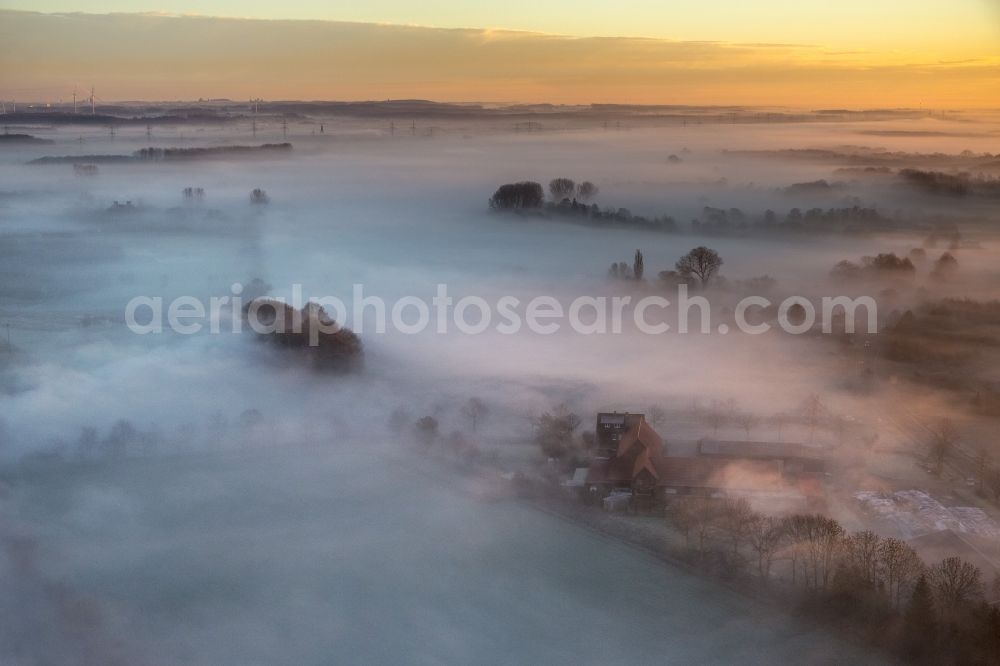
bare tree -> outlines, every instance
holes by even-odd
[[[463,414],[470,419],[473,432],[476,432],[480,421],[484,420],[489,415],[489,408],[482,400],[476,397],[471,397],[462,408]]]
[[[880,552],[881,542],[880,537],[869,529],[849,535],[844,541],[845,552],[849,562],[856,570],[867,584],[873,587],[877,585],[879,581]]]
[[[736,422],[744,429],[746,440],[749,442],[751,430],[759,424],[761,420],[759,417],[749,412],[741,412],[736,415]]]
[[[708,408],[704,410],[700,410],[700,416],[713,430],[713,437],[717,436],[718,430],[721,426],[725,425],[735,418],[738,412],[735,400],[731,398],[724,401],[716,400],[712,400]]]
[[[599,188],[590,181],[585,181],[580,183],[577,189],[577,196],[581,201],[588,202],[598,195]]]
[[[424,416],[415,423],[415,434],[419,442],[425,446],[429,446],[435,442],[439,436],[439,424],[438,420],[431,416]]]
[[[549,182],[549,191],[554,201],[558,203],[567,198],[571,197],[576,189],[576,186],[573,180],[566,178],[556,178]]]
[[[573,445],[574,434],[581,421],[579,416],[572,412],[564,405],[560,405],[550,412],[546,412],[539,416],[535,425],[536,441],[546,456],[557,459],[561,458],[569,452]]]
[[[685,499],[681,500],[674,500],[668,505],[667,516],[668,522],[673,525],[676,529],[682,533],[685,539],[685,544],[689,549],[691,546],[691,533],[695,526],[696,522],[696,509],[695,502],[690,499]]]
[[[938,428],[932,432],[929,454],[930,460],[933,462],[936,474],[941,474],[945,462],[952,454],[958,442],[958,436],[957,431],[953,423],[948,419],[943,419],[939,424]]]
[[[695,503],[695,510],[694,515],[695,519],[694,530],[698,540],[698,552],[700,557],[704,557],[707,551],[707,543],[717,530],[722,516],[721,505],[714,499],[697,499]]]
[[[818,514],[803,515],[797,514],[786,519],[785,526],[789,534],[793,552],[793,578],[796,561],[802,560],[805,586],[814,590],[827,590],[836,562],[841,549],[844,531],[837,521]]]
[[[697,497],[674,501],[671,505],[671,519],[685,535],[689,545],[691,536],[697,539],[697,554],[703,558],[707,550],[708,541],[718,529],[722,514],[720,503],[716,500]]]
[[[747,536],[747,542],[756,555],[758,574],[762,580],[766,580],[770,577],[770,573],[774,557],[786,539],[787,535],[783,521],[772,516],[763,516],[756,513],[749,522]]]
[[[729,541],[733,555],[737,554],[741,545],[747,541],[749,534],[751,522],[756,515],[746,498],[732,498],[719,501],[719,529]]]
[[[954,620],[963,606],[979,598],[982,593],[981,575],[979,569],[970,563],[956,557],[949,557],[930,567],[928,571],[928,577],[934,596],[936,604],[943,617],[950,620]]]
[[[880,575],[885,585],[887,594],[895,608],[900,609],[903,593],[923,573],[925,568],[922,561],[912,547],[899,539],[890,537],[881,540],[878,549],[878,562]]]
[[[820,517],[813,537],[810,542],[809,551],[810,558],[813,562],[814,577],[818,578],[824,590],[828,588],[830,578],[834,570],[841,547],[844,534],[844,529],[835,519]]]
[[[706,286],[717,273],[724,261],[715,250],[702,246],[693,249],[679,259],[675,265],[676,270],[684,278],[697,277],[702,286]]]
[[[632,275],[635,280],[640,281],[643,279],[644,269],[644,259],[641,250],[637,249],[634,256],[633,268]]]
[[[713,437],[717,437],[718,429],[727,422],[727,416],[725,412],[714,406],[704,412],[702,416],[705,421],[713,430]]]

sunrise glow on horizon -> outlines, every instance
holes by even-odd
[[[47,102],[65,100],[67,87],[98,85],[107,101],[259,96],[274,99],[379,99],[409,97],[449,101],[826,106],[1000,107],[1000,9],[986,0],[903,2],[859,2],[744,3],[726,0],[708,5],[687,0],[670,4],[640,1],[611,9],[593,2],[537,4],[520,0],[497,7],[442,1],[414,5],[398,1],[343,5],[305,1],[281,3],[95,1],[81,14],[63,0],[0,3],[0,78],[5,96]]]

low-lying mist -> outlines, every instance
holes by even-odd
[[[508,467],[544,458],[532,447],[531,417],[564,404],[582,416],[585,431],[598,410],[641,411],[657,403],[676,416],[696,405],[728,400],[761,415],[794,408],[815,393],[837,412],[878,431],[882,401],[916,400],[944,415],[961,411],[954,395],[934,393],[905,376],[858,392],[859,358],[845,355],[834,336],[730,333],[514,334],[371,333],[371,321],[349,322],[365,345],[364,367],[353,373],[318,373],[285,350],[262,344],[251,332],[134,334],[124,325],[124,307],[135,296],[207,300],[253,282],[270,296],[339,297],[350,306],[354,284],[389,303],[410,295],[429,301],[440,283],[455,297],[553,296],[566,304],[580,296],[669,294],[656,276],[694,246],[711,246],[723,259],[720,283],[705,292],[723,322],[751,278],[774,278],[766,297],[877,296],[883,324],[925,301],[948,296],[997,299],[995,207],[981,200],[943,199],[916,193],[879,173],[836,173],[853,164],[781,154],[786,149],[869,150],[918,154],[1000,151],[996,123],[940,120],[728,124],[520,131],[458,120],[436,123],[434,132],[330,118],[248,127],[225,125],[118,128],[43,127],[24,130],[54,143],[5,145],[0,159],[0,404],[3,599],[11,624],[0,632],[5,663],[179,663],[480,662],[588,663],[654,659],[663,649],[635,637],[656,634],[679,662],[798,659],[825,640],[684,572],[658,569],[644,556],[516,504],[484,502],[452,488],[446,471],[386,425],[394,409],[437,418],[443,433],[459,431]],[[560,178],[597,183],[599,207],[676,219],[676,233],[580,224],[558,217],[491,213],[487,198],[502,183]],[[880,233],[700,233],[689,225],[709,207],[758,215],[855,206],[873,207],[905,225]],[[27,165],[43,156],[131,155],[137,149],[285,143],[293,149],[275,154],[168,161],[96,162],[96,173],[64,163]],[[846,283],[830,273],[838,262],[889,253],[906,257],[916,247],[929,257],[903,285],[874,271]],[[608,280],[609,264],[630,261],[639,248],[647,274],[643,283]],[[490,405],[490,418],[473,433],[461,407],[473,395]],[[948,281],[931,279],[932,262],[947,250],[956,256],[961,270]],[[667,443],[706,436],[705,425],[669,425],[659,428]],[[943,222],[960,225],[961,242],[927,240]],[[250,200],[255,187],[267,193],[267,204]],[[837,186],[788,188],[823,179]]]

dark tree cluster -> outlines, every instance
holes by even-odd
[[[129,215],[140,212],[140,207],[136,205],[130,200],[123,202],[115,200],[104,212],[115,214],[122,214]]]
[[[875,208],[854,206],[841,208],[814,208],[803,211],[795,207],[782,217],[770,209],[755,218],[738,208],[727,209],[704,207],[700,216],[691,221],[690,228],[693,233],[712,235],[736,235],[754,232],[769,233],[810,232],[837,233],[859,233],[894,230],[903,224],[898,220],[886,217]],[[602,207],[586,203],[596,195],[597,187],[587,181],[577,186],[571,179],[557,178],[549,183],[550,201],[546,203],[541,185],[533,182],[512,183],[501,186],[489,200],[490,208],[496,210],[540,209],[591,226],[628,228],[675,232],[679,230],[678,222],[669,215],[649,217],[634,214],[627,208]]]
[[[463,464],[473,464],[481,460],[482,454],[476,443],[460,430],[453,430],[447,433],[443,432],[441,422],[437,416],[427,414],[415,419],[405,407],[398,407],[390,413],[387,423],[389,430],[398,437],[407,439],[417,444],[422,452],[441,454],[451,461]],[[486,418],[490,411],[485,402],[478,398],[472,397],[462,408],[462,413],[473,421],[473,432]]]
[[[487,404],[480,398],[473,396],[463,405],[462,410],[463,415],[469,419],[473,434],[477,432],[481,423],[489,417],[490,410]]]
[[[716,276],[723,263],[722,259],[715,250],[700,245],[682,256],[675,264],[675,270],[661,271],[657,275],[663,285],[672,286],[680,284],[696,285],[706,287]],[[623,261],[612,263],[608,271],[608,276],[613,279],[642,281],[645,275],[644,254],[637,248],[631,266]],[[772,285],[774,280],[764,275],[760,280]]]
[[[540,210],[583,224],[605,227],[619,227],[664,231],[677,231],[677,223],[673,218],[666,216],[650,218],[634,214],[626,208],[601,208],[596,204],[587,204],[598,194],[598,187],[587,180],[577,185],[573,180],[566,178],[556,178],[549,183],[550,201],[546,203],[541,185],[530,181],[501,185],[489,200],[490,209],[503,211]]]
[[[902,313],[889,322],[879,336],[878,344],[875,349],[885,359],[909,366],[912,379],[956,392],[967,399],[972,395],[972,405],[976,412],[986,415],[1000,416],[1000,405],[997,401],[998,391],[991,380],[978,378],[974,362],[983,357],[983,350],[1000,344],[1000,304],[996,301],[981,302],[968,299],[943,299],[926,303]]]
[[[686,279],[697,278],[702,287],[707,286],[722,266],[723,260],[715,250],[702,246],[693,249],[683,256],[676,262],[675,267],[678,275]]]
[[[810,394],[791,409],[776,412],[769,416],[759,416],[739,408],[737,401],[731,398],[726,400],[712,400],[708,405],[694,404],[690,410],[690,415],[710,428],[712,437],[717,437],[719,429],[723,427],[737,426],[744,431],[748,441],[752,430],[763,425],[772,427],[776,441],[783,441],[783,433],[788,426],[795,425],[808,428],[808,442],[813,443],[817,430],[823,430],[836,436],[839,442],[843,443],[849,431],[849,422],[845,417],[830,410],[818,394]]]
[[[936,171],[927,171],[916,169],[901,169],[898,173],[899,177],[909,186],[926,194],[938,196],[963,197],[974,195],[993,197],[1000,196],[1000,178],[987,174],[982,173],[975,175],[967,172],[947,173]]]
[[[489,200],[489,207],[494,210],[512,210],[535,209],[541,208],[544,202],[544,194],[541,185],[536,182],[527,181],[501,185]]]
[[[572,179],[566,178],[556,178],[549,182],[549,191],[553,202],[558,203],[575,197],[575,198],[585,202],[595,198],[598,192],[598,187],[588,180],[577,185]]]
[[[749,218],[743,211],[737,208],[723,209],[706,206],[702,208],[701,216],[691,221],[691,229],[696,233],[721,233],[735,231],[746,231],[749,227]]]
[[[420,418],[414,423],[414,434],[418,442],[424,446],[428,447],[435,443],[440,436],[440,426],[438,420],[432,416],[427,415]]]
[[[962,197],[967,196],[971,190],[967,179],[959,176],[946,174],[941,172],[927,171],[915,169],[903,169],[899,171],[899,176],[908,184],[921,191],[929,194]]]
[[[859,263],[848,260],[839,261],[831,271],[831,277],[843,281],[855,281],[872,278],[902,278],[909,279],[916,276],[917,266],[926,263],[928,253],[922,248],[914,248],[904,258],[892,253],[881,253],[877,255],[863,257]],[[943,252],[933,263],[928,275],[933,281],[944,282],[953,279],[959,272],[959,262],[952,252]]]
[[[949,252],[944,252],[934,263],[930,273],[930,277],[938,281],[945,281],[951,279],[958,272],[959,264],[956,258]]]
[[[928,234],[923,243],[925,248],[935,248],[942,244],[946,244],[949,250],[955,250],[959,249],[962,238],[961,232],[952,225],[940,225],[934,229]]]
[[[673,232],[678,230],[676,221],[668,216],[654,217],[650,218],[640,215],[636,215],[626,208],[612,208],[602,209],[595,204],[587,205],[576,200],[563,199],[560,203],[549,203],[546,207],[546,211],[584,224],[603,227],[618,227],[659,231]]]
[[[851,170],[859,170],[869,166],[878,172],[890,173],[893,166],[903,168],[907,165],[916,163],[943,167],[960,165],[964,168],[996,168],[998,156],[987,152],[977,153],[967,150],[957,154],[949,154],[940,152],[926,153],[888,150],[861,146],[845,147],[837,149],[821,149],[815,148],[767,150],[725,150],[723,154],[801,159],[812,162],[823,161],[854,165]]]
[[[292,150],[292,143],[279,143],[277,144],[265,144],[258,146],[242,146],[238,145],[230,146],[201,147],[185,148],[166,148],[150,147],[139,149],[133,153],[133,158],[137,160],[149,161],[168,160],[186,160],[211,158],[223,156],[227,157],[259,154],[262,153],[266,154],[286,152]]]
[[[690,222],[690,231],[704,235],[741,235],[753,233],[829,233],[860,234],[919,228],[923,228],[927,221],[906,219],[900,212],[889,218],[877,208],[855,205],[849,207],[790,209],[784,216],[768,209],[763,214],[751,215],[738,208],[725,208],[704,207],[699,217]],[[569,178],[556,178],[549,183],[550,200],[546,203],[542,186],[534,182],[511,183],[501,186],[488,201],[493,210],[541,210],[587,226],[629,228],[673,232],[681,230],[677,221],[669,215],[648,217],[632,213],[627,207],[604,207],[587,203],[597,192],[597,187],[587,181],[577,185]],[[931,247],[942,238],[948,240],[950,249],[958,248],[958,231],[945,229],[933,231],[926,244]],[[800,186],[820,186],[816,183],[801,183]],[[995,182],[1000,189],[1000,178]]]
[[[76,443],[76,456],[82,460],[107,459],[117,459],[139,455],[147,455],[157,453],[164,441],[163,435],[154,424],[145,430],[139,429],[128,419],[121,419],[114,423],[103,438],[96,427],[83,427]]]
[[[564,405],[559,405],[555,409],[545,412],[533,420],[536,442],[546,457],[562,461],[579,456],[584,453],[581,441],[576,436],[576,432],[581,422],[580,417],[571,411]],[[582,457],[579,462],[583,462]]]
[[[588,202],[597,196],[599,189],[596,185],[589,181],[584,181],[577,186],[577,198],[584,202]]]
[[[631,280],[635,278],[631,268],[627,262],[622,261],[612,263],[608,271],[608,277],[612,279]]]
[[[248,304],[246,316],[252,318],[266,331],[257,335],[279,346],[298,350],[307,355],[314,367],[321,370],[347,371],[359,369],[363,360],[363,346],[361,340],[353,331],[339,325],[329,317],[322,307],[314,303],[309,303],[300,310],[274,299],[258,298]]]
[[[795,207],[783,216],[770,209],[757,216],[750,215],[738,208],[728,209],[705,207],[699,217],[691,222],[692,232],[716,235],[729,235],[752,232],[787,233],[809,232],[844,233],[882,231],[897,228],[898,222],[884,216],[875,208],[855,206],[840,208],[813,208],[804,211]]]
[[[916,273],[916,268],[910,257],[900,257],[893,253],[881,253],[874,256],[864,256],[859,264],[845,259],[837,263],[831,271],[831,276],[836,279],[845,281],[856,280],[872,277],[892,277],[913,278]]]
[[[28,134],[5,132],[0,135],[0,143],[11,144],[19,143],[32,144],[45,144],[54,143],[54,140],[36,137]]]
[[[715,250],[700,245],[682,256],[675,264],[675,270],[660,271],[657,275],[662,284],[671,287],[681,284],[685,284],[706,287],[716,276],[723,263],[722,259]],[[631,266],[623,261],[612,263],[608,271],[608,276],[613,279],[642,281],[645,275],[644,256],[641,250],[636,250]],[[748,284],[755,285],[760,288],[770,288],[775,283],[768,275],[748,281]]]
[[[644,274],[644,258],[641,250],[636,249],[633,261],[631,268],[626,262],[620,262],[612,263],[607,275],[613,279],[631,280],[642,281]]]
[[[823,178],[819,180],[795,183],[783,189],[784,193],[791,196],[798,196],[820,194],[827,194],[836,187],[840,187],[843,185],[839,183],[832,184]]]
[[[549,191],[551,196],[554,201],[559,202],[567,198],[572,197],[576,189],[575,181],[567,178],[556,178],[549,182]]]
[[[744,498],[687,497],[673,500],[666,511],[669,522],[684,536],[688,557],[701,567],[724,577],[751,579],[816,617],[851,629],[868,641],[907,660],[923,663],[998,663],[1000,655],[1000,611],[984,602],[986,587],[978,567],[955,556],[927,566],[912,547],[898,538],[882,537],[868,530],[850,534],[835,520],[819,514],[797,514],[780,518],[757,513]],[[773,571],[780,561],[785,568],[779,588]]]
[[[893,253],[881,253],[874,256],[867,256],[862,258],[862,267],[869,268],[878,271],[899,271],[907,273],[911,273],[915,271],[915,267],[909,258],[903,258],[899,257]]]

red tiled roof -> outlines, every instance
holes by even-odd
[[[656,456],[661,453],[663,445],[662,441],[658,434],[652,429],[641,415],[626,415],[626,422],[630,426],[619,442],[616,456],[621,457],[637,442],[641,443],[645,448],[650,449]]]
[[[587,483],[630,483],[645,469],[655,479],[659,477],[658,461],[662,453],[663,445],[661,438],[645,421],[641,414],[625,414],[623,416],[628,428],[619,441],[615,457],[609,460],[595,459],[588,470]]]

